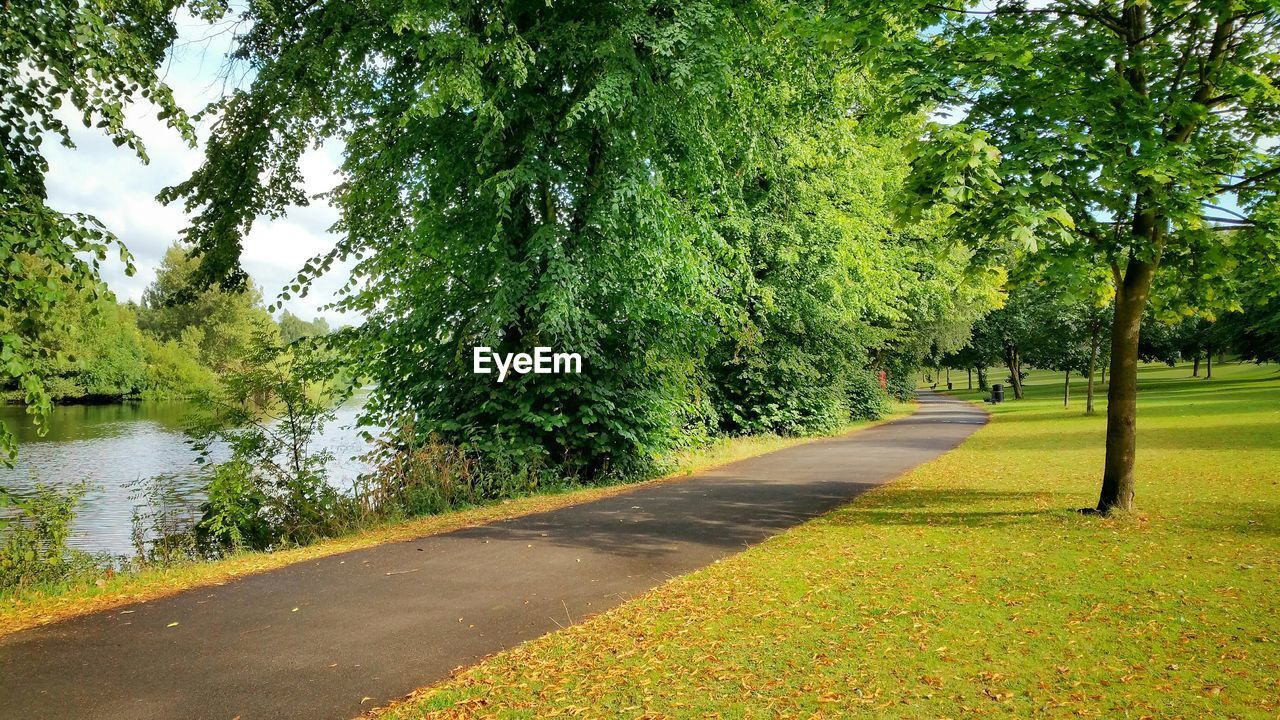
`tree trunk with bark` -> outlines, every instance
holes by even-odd
[[[1013,389],[1015,399],[1022,399],[1023,397],[1020,373],[1020,361],[1019,354],[1016,347],[1012,346],[1006,346],[1005,351],[1006,364],[1010,372],[1010,383]]]
[[[1064,408],[1069,407],[1070,387],[1070,370],[1065,371],[1064,380]]]
[[[978,376],[979,390],[986,392],[989,388],[987,376],[987,371],[986,367],[979,367],[977,370]]]
[[[1206,354],[1206,380],[1212,380],[1212,350],[1210,349]]]
[[[1199,377],[1199,372],[1200,362],[1201,358],[1198,352],[1193,358],[1193,367],[1192,378]]]
[[[1127,511],[1132,509],[1135,487],[1134,469],[1136,448],[1136,415],[1138,348],[1141,322],[1157,264],[1131,257],[1122,279],[1118,271],[1111,346],[1111,383],[1108,390],[1106,449],[1103,481],[1097,511],[1104,514],[1116,509]],[[1147,232],[1155,232],[1155,228],[1147,227]],[[1143,220],[1154,222],[1149,216]]]

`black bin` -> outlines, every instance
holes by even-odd
[[[1004,390],[1002,384],[992,384],[991,389],[992,396],[991,399],[992,403],[1002,403],[1004,400]]]

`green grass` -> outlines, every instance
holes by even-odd
[[[1187,368],[1144,367],[1141,374],[1137,507],[1133,516],[1101,518],[1073,511],[1097,502],[1105,416],[1083,416],[1083,386],[1070,409],[1062,410],[1060,377],[1032,374],[1026,399],[993,408],[993,421],[958,449],[847,506],[581,624],[502,653],[386,711],[387,717],[459,716],[542,717],[573,713],[593,717],[777,717],[966,718],[970,717],[1277,718],[1280,708],[1280,377],[1273,366],[1222,365],[1212,381],[1187,379]]]
[[[243,552],[211,562],[193,561],[154,566],[130,573],[110,573],[96,579],[47,584],[0,591],[0,636],[64,619],[174,594],[195,587],[223,584],[240,577],[279,568],[290,564],[390,542],[401,541],[586,502],[623,492],[639,484],[668,481],[716,466],[799,444],[813,438],[761,435],[721,439],[706,446],[674,454],[669,464],[675,471],[665,476],[641,482],[603,486],[556,486],[548,490],[477,507],[383,524],[305,546],[273,552]],[[903,415],[911,411],[910,405],[895,405],[887,419]],[[874,424],[857,420],[838,432],[843,433]]]

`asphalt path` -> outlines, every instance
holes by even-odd
[[[856,496],[950,450],[987,421],[983,409],[926,392],[914,415],[840,437],[807,443],[670,482],[648,485],[605,499],[434,536],[340,554],[161,599],[73,619],[0,638],[0,718],[230,719],[348,718],[448,676],[455,668],[607,610],[676,576],[700,568],[845,503]]]

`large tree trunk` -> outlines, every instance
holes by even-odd
[[[1111,381],[1108,392],[1106,451],[1103,481],[1097,511],[1104,514],[1116,509],[1127,511],[1132,509],[1135,488],[1134,471],[1136,444],[1136,413],[1138,350],[1140,326],[1156,265],[1132,257],[1123,278],[1118,280],[1113,321],[1111,349]]]
[[[973,388],[973,372],[972,368],[967,369],[968,379],[968,384],[967,389],[971,391]]]
[[[977,369],[978,374],[979,390],[984,392],[989,389],[987,377],[987,368],[984,366]]]
[[[1192,378],[1199,377],[1200,355],[1198,352],[1193,359],[1193,367]]]
[[[1020,377],[1020,363],[1017,348],[1012,346],[1006,346],[1005,353],[1006,364],[1010,372],[1010,380],[1013,390],[1015,399],[1023,399],[1021,378]]]

